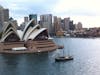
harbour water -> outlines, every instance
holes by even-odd
[[[64,45],[64,51],[65,55],[71,54],[74,58],[74,60],[66,62],[55,62],[55,58],[58,54],[60,55],[62,54],[62,50],[60,50],[60,49],[53,52],[47,53],[30,54],[18,54],[14,55],[8,54],[0,54],[0,75],[100,75],[100,44],[100,38],[69,38],[54,38],[54,40],[57,44],[62,45]]]

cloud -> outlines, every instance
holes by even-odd
[[[79,21],[82,22],[84,27],[96,27],[94,26],[99,27],[100,27],[100,22],[99,24],[100,16],[100,7],[99,9],[100,5],[100,0],[59,0],[57,4],[56,3],[53,9],[53,12],[56,16],[56,14],[62,17],[62,18],[67,17],[71,17],[72,21],[73,19],[75,24],[76,23]]]
[[[83,23],[84,27],[90,27],[94,25],[95,26],[100,26],[99,22],[100,16],[100,7],[99,9],[100,5],[100,0],[91,0],[93,1],[89,0],[0,0],[0,4],[5,8],[9,8],[10,12],[10,16],[13,17],[18,20],[18,21],[20,24],[24,16],[28,16],[28,15],[33,13],[34,14],[39,14],[37,15],[46,14],[53,13],[51,14],[56,15],[60,17],[61,16],[62,18],[67,17],[71,17],[71,20],[72,18],[75,22],[75,23],[79,21],[81,21]]]
[[[13,16],[15,16],[11,14],[18,14],[16,15],[20,14],[19,15],[25,14],[26,16],[26,14],[35,13],[39,14],[49,12],[51,12],[52,9],[50,8],[53,6],[54,2],[57,2],[53,0],[16,0],[18,1],[14,0],[8,0],[10,1],[7,0],[3,0],[5,1],[1,1],[3,6],[6,8],[9,8],[10,12],[10,15]],[[6,3],[6,7],[5,5]]]
[[[28,16],[30,14],[37,14],[41,15],[39,14],[51,13],[52,7],[55,3],[57,1],[51,0],[8,0],[10,1],[6,0],[0,0],[0,4],[5,8],[9,8],[10,14],[10,16],[15,18],[16,19],[23,18],[21,17]]]
[[[98,16],[71,16],[71,19],[75,20],[74,21],[74,23],[82,22],[84,28],[85,27],[100,27],[100,22],[99,24],[100,20],[100,17]]]
[[[91,14],[92,13],[92,14],[100,14],[100,9],[99,9],[99,6],[100,6],[99,2],[100,3],[100,0],[92,0],[92,1],[91,0],[59,0],[57,4],[55,4],[55,6],[53,10],[54,13],[62,13],[63,12],[64,13],[64,12],[68,14],[73,13],[74,16],[74,13],[78,13],[77,15],[79,14],[79,15],[82,15],[84,13],[88,16],[89,13]],[[82,14],[80,14],[81,12]],[[79,12],[79,13],[78,13]],[[87,14],[86,14],[87,13]]]

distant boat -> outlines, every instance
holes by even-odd
[[[47,39],[53,40],[53,38],[49,36],[49,38]]]
[[[71,56],[61,56],[56,58],[55,57],[55,61],[59,62],[62,61],[66,61],[73,60],[73,57]]]
[[[67,37],[70,37],[70,34],[66,33],[63,34]]]

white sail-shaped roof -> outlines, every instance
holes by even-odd
[[[23,32],[22,40],[25,40],[26,41],[31,38],[32,39],[33,39],[38,35],[40,35],[38,34],[45,30],[47,29],[45,28],[40,28],[40,25],[34,25],[34,19],[32,19],[26,26]]]
[[[17,30],[15,25],[11,22],[4,22],[3,28],[3,32],[4,32],[8,29],[12,27],[14,30]]]
[[[5,37],[3,37],[1,41],[4,42],[7,37],[13,33],[13,34],[17,34],[12,31],[11,31],[8,33],[7,34]],[[18,35],[17,37],[19,37]],[[11,37],[11,39],[12,39],[12,38]]]
[[[18,36],[19,34],[20,39],[22,39],[23,32],[21,30],[17,30]]]
[[[40,25],[34,25],[34,19],[33,19],[30,21],[29,22],[26,26],[23,32],[19,30],[17,30],[16,26],[11,22],[6,22],[3,28],[3,33],[2,37],[1,42],[5,42],[5,40],[10,40],[11,38],[12,40],[11,35],[13,36],[17,36],[13,38],[17,39],[15,38],[19,39],[18,38],[22,41],[28,41],[26,40],[30,39],[34,40],[36,37],[37,36],[44,31],[48,29],[44,28],[41,28]],[[8,39],[8,37],[9,37],[9,38]]]
[[[30,36],[29,35],[28,39],[34,39],[41,33],[46,30],[48,29],[46,28],[42,28],[37,30],[36,30],[32,32]]]
[[[27,40],[32,33],[35,33],[32,31],[38,30],[36,29],[40,26],[39,25],[35,25],[33,28],[29,28],[23,39],[26,40]]]
[[[15,26],[15,24],[14,26],[12,22],[5,22],[3,28],[3,32],[1,40],[1,42],[4,42],[6,38],[12,34],[16,35],[16,37],[20,39],[19,34],[18,36],[17,30]],[[11,37],[11,39],[12,39],[12,38]]]
[[[24,39],[25,35],[29,33],[31,29],[35,26],[34,23],[34,19],[33,19],[29,21],[25,27],[24,31],[23,32],[22,39]]]

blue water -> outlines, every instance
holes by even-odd
[[[69,54],[73,56],[74,58],[74,60],[66,62],[55,62],[55,58],[58,54],[61,55],[63,54],[62,50],[58,50],[53,52],[47,53],[31,54],[18,54],[14,55],[8,54],[0,54],[0,75],[100,75],[100,44],[100,39],[98,38],[91,39],[75,38],[55,38],[54,40],[57,44],[62,45],[64,45],[64,54],[67,55]]]

